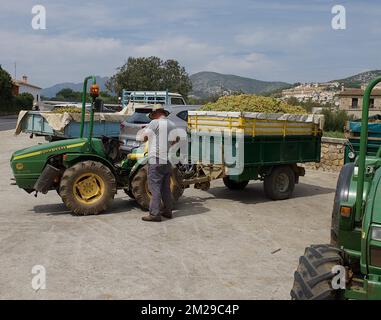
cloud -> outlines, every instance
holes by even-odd
[[[360,3],[346,1],[348,30],[336,32],[330,28],[332,0],[312,0],[308,2],[300,0],[237,0],[233,2],[229,0],[161,0],[159,5],[155,0],[112,0],[108,1],[40,0],[36,2],[47,7],[47,30],[37,31],[31,29],[31,9],[34,3],[29,0],[2,0],[2,18],[0,22],[0,40],[3,45],[0,51],[0,63],[9,71],[13,71],[13,63],[17,61],[19,77],[22,73],[27,74],[32,82],[42,86],[47,86],[64,81],[78,81],[88,74],[111,75],[130,56],[146,56],[155,55],[165,59],[171,58],[179,61],[189,73],[206,70],[247,76],[265,80],[300,81],[330,80],[365,69],[379,69],[380,27],[378,16],[381,11],[381,5],[365,0]],[[353,49],[354,43],[356,48],[364,47],[368,50]]]
[[[19,71],[29,75],[32,82],[38,85],[46,86],[54,83],[58,81],[71,81],[81,79],[89,74],[108,75],[116,66],[117,61],[123,56],[124,48],[120,41],[112,38],[102,38],[59,36],[51,36],[24,34],[24,35],[18,33],[1,31],[0,38],[3,43],[7,43],[7,46],[3,46],[0,52],[0,59],[8,71],[13,70],[13,63],[17,62]]]
[[[258,49],[265,49],[268,51],[276,49],[279,50],[300,50],[301,46],[305,46],[318,37],[325,30],[319,26],[304,26],[304,27],[281,29],[283,28],[274,27],[273,29],[265,28],[258,28],[249,32],[247,32],[235,36],[235,40],[238,45],[245,47],[255,47]]]
[[[218,56],[212,61],[207,64],[205,69],[208,70],[216,71],[221,73],[236,74],[249,77],[254,77],[258,79],[268,80],[268,75],[266,75],[267,70],[275,67],[275,63],[269,59],[266,55],[259,53],[254,52],[249,54],[241,55],[224,55],[222,54]]]
[[[211,45],[201,41],[197,41],[189,37],[180,36],[178,37],[172,37],[162,38],[140,45],[130,47],[131,53],[140,56],[149,56],[153,55],[161,57],[165,59],[179,59],[184,61],[193,66],[204,63],[205,59],[208,60],[221,53],[225,49],[222,47]]]

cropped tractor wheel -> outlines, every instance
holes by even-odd
[[[134,176],[131,182],[131,187],[132,193],[135,199],[139,205],[143,210],[148,210],[151,197],[151,194],[148,187],[148,166],[146,165],[141,167],[138,171]],[[171,185],[172,199],[175,203],[182,195],[184,190],[181,182],[181,178],[178,171],[175,167],[172,171],[171,181]]]
[[[59,194],[67,207],[76,215],[85,215],[98,214],[106,210],[110,205],[116,193],[116,183],[114,175],[109,168],[99,162],[91,161],[84,161],[74,165],[66,170],[62,177],[59,190]]]
[[[341,299],[341,291],[332,288],[331,281],[335,275],[332,271],[332,268],[337,265],[343,265],[344,263],[341,253],[339,249],[329,245],[313,245],[306,248],[304,255],[300,257],[298,269],[294,274],[294,283],[290,295],[293,300],[337,300]]]
[[[292,170],[290,166],[278,166],[273,169],[271,173],[264,178],[264,189],[265,195],[269,198],[273,200],[282,200],[290,198],[293,192],[295,185],[295,174],[293,170]]]
[[[242,190],[248,185],[249,181],[242,181],[240,182],[232,180],[231,180],[228,176],[223,178],[223,181],[226,187],[231,190]]]

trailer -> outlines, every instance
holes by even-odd
[[[299,182],[299,177],[305,174],[304,168],[300,164],[310,162],[320,162],[321,140],[324,117],[319,115],[269,114],[263,113],[233,112],[189,111],[188,126],[191,134],[190,143],[190,162],[194,164],[193,175],[184,180],[184,186],[195,184],[195,187],[205,190],[209,188],[211,180],[222,178],[226,187],[232,190],[243,190],[251,180],[259,180],[264,181],[264,190],[266,195],[273,200],[279,200],[291,197],[295,184]],[[232,170],[230,165],[220,153],[224,154],[229,139],[232,147],[232,154],[237,156],[240,152],[243,156],[243,170]],[[197,142],[210,140],[210,143],[205,144]],[[205,154],[209,154],[209,160],[205,161]],[[239,143],[239,137],[244,140]],[[217,140],[220,145],[216,147]]]
[[[19,114],[15,134],[25,133],[38,136],[44,136],[48,141],[52,141],[75,138],[79,138],[81,131],[81,113],[56,113],[49,111],[21,111]],[[95,113],[94,116],[93,137],[99,137],[106,136],[112,138],[118,138],[120,133],[120,124],[127,119],[127,115],[120,113]],[[86,114],[83,129],[83,134],[88,135],[90,127],[90,114]]]

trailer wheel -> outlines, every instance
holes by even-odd
[[[248,185],[249,181],[242,181],[240,182],[232,180],[231,180],[228,176],[223,178],[223,181],[226,187],[231,190],[242,190]]]
[[[66,169],[62,177],[59,190],[59,194],[67,207],[72,211],[74,215],[85,215],[98,214],[106,210],[110,205],[116,193],[116,181],[114,176],[110,169],[101,163],[93,161],[84,161],[74,165],[70,168]]]
[[[148,187],[148,165],[145,165],[139,169],[132,179],[131,183],[131,187],[132,193],[135,199],[139,205],[143,210],[148,210],[151,197],[151,194]],[[173,167],[171,179],[171,185],[172,199],[175,203],[182,195],[184,190],[181,180],[181,177],[177,169]]]
[[[273,169],[271,173],[264,178],[264,189],[265,195],[269,198],[273,200],[282,200],[290,198],[293,192],[295,185],[295,174],[291,167],[287,166],[278,166]]]
[[[331,280],[336,275],[332,272],[332,268],[337,265],[344,265],[344,260],[341,251],[337,248],[330,245],[313,245],[306,248],[304,255],[300,257],[298,269],[294,274],[294,283],[290,295],[293,300],[338,300],[342,298],[341,290],[333,290]]]

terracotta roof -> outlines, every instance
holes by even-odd
[[[26,86],[31,87],[37,89],[42,89],[42,88],[31,84],[26,82],[20,81],[14,81],[15,84],[19,86]]]
[[[351,88],[347,89],[346,89],[337,94],[339,96],[363,96],[364,94],[364,90],[360,89]],[[381,96],[381,89],[374,89],[372,92],[372,96]]]

